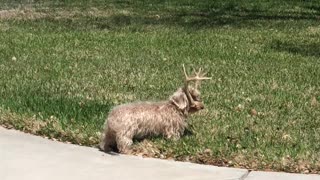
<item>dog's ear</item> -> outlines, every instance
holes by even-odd
[[[174,104],[181,110],[186,111],[186,110],[188,106],[188,101],[187,97],[182,88],[179,88],[170,98],[169,100]]]

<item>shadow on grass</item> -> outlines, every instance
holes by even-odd
[[[194,6],[190,8],[179,8],[173,9],[162,7],[156,10],[151,10],[147,8],[142,10],[137,7],[131,7],[130,4],[124,7],[125,10],[127,7],[129,13],[123,13],[116,11],[112,15],[99,16],[84,14],[78,17],[47,17],[39,19],[30,20],[37,23],[44,22],[49,26],[48,28],[58,29],[87,30],[117,30],[127,28],[132,31],[142,31],[153,26],[161,25],[171,27],[179,27],[195,29],[208,28],[213,28],[223,26],[242,27],[271,26],[273,25],[277,27],[280,25],[279,21],[285,26],[286,22],[295,23],[292,21],[307,21],[317,23],[320,19],[320,7],[316,6],[311,6],[301,5],[302,11],[286,11],[268,10],[264,7],[251,7],[247,8],[239,4],[231,4],[220,7],[207,8]]]
[[[305,7],[311,10],[316,11],[319,15],[320,13],[320,5],[312,5]]]
[[[316,42],[311,43],[301,42],[289,42],[277,40],[273,42],[272,41],[271,48],[275,50],[280,51],[288,52],[294,54],[298,54],[304,56],[309,56],[320,57],[320,43],[314,43]]]

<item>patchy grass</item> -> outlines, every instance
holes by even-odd
[[[189,120],[191,134],[184,136],[181,140],[174,142],[158,138],[141,142],[135,144],[136,154],[209,164],[264,170],[311,173],[320,173],[320,65],[319,61],[320,43],[320,5],[315,1],[302,2],[298,1],[228,1],[142,1],[47,1],[28,3],[21,1],[2,1],[0,13],[0,111],[0,124],[33,133],[68,142],[92,146],[98,143],[99,135],[107,113],[114,105],[133,101],[165,99],[182,84],[182,62],[189,66],[202,67],[208,71],[213,80],[204,84],[202,89],[206,110],[192,116]]]

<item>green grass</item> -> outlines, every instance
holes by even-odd
[[[216,1],[193,1],[189,0],[165,1],[140,0],[136,1],[45,1],[29,3],[22,1],[1,1],[0,28],[0,124],[29,132],[79,144],[92,146],[98,143],[100,132],[108,111],[115,105],[139,100],[165,100],[183,83],[182,63],[189,67],[203,67],[213,79],[203,84],[202,91],[206,109],[190,117],[189,121],[191,134],[184,136],[180,141],[169,141],[161,138],[157,138],[137,144],[137,151],[150,156],[226,166],[243,167],[253,169],[311,173],[320,173],[320,4],[316,1]]]

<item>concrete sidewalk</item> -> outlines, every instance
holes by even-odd
[[[0,180],[16,180],[21,179],[28,180],[47,179],[45,180],[67,179],[86,180],[90,179],[99,180],[99,179],[118,180],[152,179],[156,180],[179,179],[183,180],[210,179],[247,179],[251,180],[260,179],[271,179],[275,180],[280,179],[302,179],[313,180],[320,179],[320,175],[306,175],[282,173],[249,172],[245,169],[226,168],[188,163],[163,160],[122,155],[109,155],[92,148],[61,143],[52,141],[39,137],[12,130],[8,130],[0,127]]]

